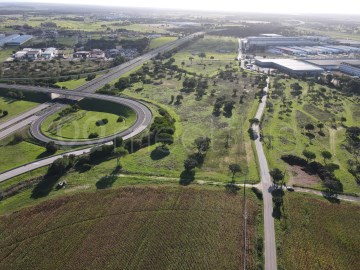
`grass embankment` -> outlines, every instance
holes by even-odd
[[[119,269],[163,269],[170,266],[175,269],[192,269],[204,267],[211,269],[237,269],[243,265],[243,241],[242,196],[224,192],[220,189],[165,187],[128,187],[120,189],[79,194],[75,196],[68,196],[0,217],[0,268],[7,269],[36,268],[55,269],[60,267],[64,269],[102,269],[106,268]],[[254,269],[256,262],[255,246],[256,232],[256,221],[262,210],[252,193],[248,198],[247,208],[248,218],[247,228],[248,244],[247,263],[248,269]]]
[[[179,52],[173,56],[175,60],[175,64],[189,72],[194,72],[198,74],[213,76],[217,74],[221,70],[225,70],[226,65],[238,65],[238,62],[234,60],[237,55],[238,47],[238,42],[236,38],[219,37],[209,36],[204,36],[206,37],[195,42],[183,49]],[[198,57],[200,53],[205,53],[206,57],[202,58]],[[183,61],[185,65],[182,65]],[[192,60],[188,58],[193,58]]]
[[[292,102],[292,104],[284,107],[280,97],[276,99],[272,98],[267,100],[274,105],[274,113],[266,111],[263,123],[263,133],[265,137],[264,142],[268,161],[271,168],[277,167],[283,170],[287,170],[287,179],[290,184],[305,186],[322,189],[321,181],[316,177],[308,175],[301,170],[289,166],[281,160],[281,156],[285,154],[293,154],[303,157],[303,150],[308,150],[316,154],[316,161],[324,164],[324,160],[321,155],[321,152],[326,150],[331,152],[334,157],[326,163],[335,163],[339,165],[341,169],[335,171],[336,177],[342,182],[343,186],[344,192],[351,192],[360,193],[360,189],[355,180],[354,176],[348,172],[347,160],[351,159],[351,155],[342,146],[345,142],[345,126],[352,126],[357,124],[359,120],[360,108],[352,98],[346,97],[336,90],[325,86],[317,85],[310,89],[306,82],[293,79],[280,80],[280,83],[284,83],[286,102]],[[290,85],[297,82],[302,86],[302,94],[298,97],[291,95],[291,89]],[[307,132],[304,127],[308,124],[314,124],[315,130]],[[323,135],[317,125],[318,123],[324,123]],[[346,121],[341,125],[340,117],[346,117]],[[314,134],[314,138],[310,140],[306,133]],[[274,91],[277,89],[270,89]]]
[[[69,140],[76,139],[88,139],[90,133],[97,133],[101,137],[105,137],[124,130],[131,126],[136,120],[136,114],[130,108],[106,101],[97,101],[86,99],[79,102],[80,110],[62,117],[57,114],[52,115],[45,120],[41,128],[44,134],[55,139]],[[103,119],[108,119],[108,124],[97,126],[96,121]],[[122,122],[117,122],[120,115],[126,119]]]
[[[330,202],[322,198],[316,198],[307,194],[287,193],[284,198],[284,205],[286,217],[281,219],[281,221],[276,221],[278,256],[279,269],[292,269],[296,270],[315,269],[321,269],[354,270],[358,269],[359,263],[360,237],[357,229],[360,221],[360,206],[357,204],[342,202],[338,204]]]
[[[62,82],[58,82],[55,84],[61,87],[65,87],[70,90],[73,90],[82,85],[86,83],[86,78],[82,78],[78,79],[70,80]]]
[[[3,117],[1,112],[0,114],[0,123],[5,122],[12,118],[37,106],[42,101],[40,100],[38,101],[40,102],[24,100],[19,100],[11,98],[5,96],[4,90],[0,90],[0,109],[3,111],[8,111],[8,115],[4,117]],[[46,100],[42,100],[44,103],[45,101]]]
[[[177,39],[177,37],[161,37],[153,39],[150,42],[149,48],[151,49],[155,49],[164,45],[168,43]]]

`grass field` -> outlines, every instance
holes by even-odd
[[[10,48],[6,49],[0,49],[0,62],[3,62],[12,55],[12,52],[16,49],[14,48]]]
[[[360,221],[360,205],[343,202],[338,204],[330,202],[322,198],[316,198],[305,194],[287,193],[284,200],[284,205],[286,216],[287,217],[275,222],[277,231],[278,262],[280,267],[277,269],[290,269],[297,270],[318,269],[357,270],[359,265],[360,236],[358,232],[358,225]]]
[[[41,268],[46,269],[103,269],[107,268],[120,269],[199,269],[204,267],[208,269],[239,269],[243,264],[243,240],[242,197],[218,189],[196,188],[162,187],[128,187],[115,190],[99,191],[95,193],[84,193],[73,196],[67,196],[8,215],[0,216],[0,268],[5,269]],[[246,258],[248,269],[255,269],[256,261],[255,246],[257,219],[261,212],[259,204],[253,195],[249,195],[247,204],[248,220],[248,253]]]
[[[55,84],[61,87],[65,87],[70,90],[73,90],[82,85],[86,83],[86,78],[79,78],[81,79],[76,79],[62,82],[58,82]]]
[[[45,148],[25,141],[19,143],[13,144],[9,143],[4,145],[1,141],[0,148],[0,158],[2,161],[0,164],[0,172],[19,166],[43,157],[46,157]],[[20,152],[22,154],[16,154]]]
[[[0,123],[5,122],[17,115],[18,115],[35,107],[39,105],[39,103],[34,101],[22,100],[16,100],[5,96],[5,93],[1,93],[2,92],[6,90],[0,90],[0,108],[3,111],[8,111],[8,115],[4,117],[0,117]],[[39,100],[39,102],[40,102],[45,100]]]
[[[268,161],[271,168],[277,167],[283,170],[287,170],[287,179],[290,184],[296,184],[302,186],[321,188],[321,181],[313,177],[307,181],[308,175],[302,174],[301,170],[294,170],[280,159],[282,154],[293,154],[301,156],[304,149],[310,150],[315,153],[319,162],[324,163],[323,159],[321,156],[321,151],[327,150],[331,152],[334,157],[328,162],[333,162],[340,165],[340,169],[335,171],[335,175],[339,178],[343,185],[345,192],[351,192],[360,193],[360,188],[357,184],[354,177],[347,171],[347,160],[351,158],[350,154],[341,146],[345,140],[345,129],[340,123],[339,119],[344,116],[347,120],[344,124],[348,126],[356,125],[357,121],[356,116],[359,108],[354,106],[353,100],[344,96],[337,92],[326,87],[324,95],[332,98],[328,101],[318,101],[314,102],[322,86],[318,85],[314,85],[314,89],[309,92],[307,83],[293,79],[287,80],[279,80],[286,86],[285,93],[287,101],[292,101],[292,105],[282,109],[280,106],[282,105],[281,98],[268,100],[274,105],[274,113],[265,112],[265,117],[263,123],[263,133],[265,137],[264,142]],[[300,98],[296,98],[290,94],[290,84],[297,82],[304,88]],[[306,132],[304,126],[310,123],[316,127],[313,133],[316,137],[311,140],[306,136]],[[325,126],[323,129],[324,135],[319,135],[319,129],[315,126],[321,121]],[[332,118],[336,118],[337,129],[330,127],[335,123]],[[324,104],[331,104],[331,107],[326,108]],[[269,136],[273,136],[269,144]],[[284,112],[285,108],[290,111]]]
[[[88,139],[90,133],[98,133],[99,137],[105,137],[126,129],[132,125],[136,120],[136,114],[130,108],[113,103],[102,101],[84,100],[79,102],[79,105],[82,109],[74,113],[71,113],[63,117],[61,117],[57,114],[52,115],[45,120],[41,128],[45,135],[53,138],[66,140],[77,139]],[[103,119],[108,119],[108,124],[97,126],[96,121]],[[126,120],[122,122],[117,122],[119,116],[123,116]]]
[[[206,37],[195,42],[183,49],[179,52],[173,56],[175,60],[175,64],[183,68],[189,72],[194,72],[198,74],[202,74],[205,76],[209,76],[211,77],[215,75],[219,72],[219,69],[224,70],[226,65],[235,67],[238,66],[238,62],[234,60],[237,55],[238,45],[237,39],[233,38],[224,37],[204,36]],[[198,56],[201,53],[205,53],[206,57],[202,59]],[[192,57],[194,59],[192,61],[188,58]],[[184,61],[185,65],[181,65]]]
[[[177,39],[176,37],[161,37],[153,39],[150,42],[149,48],[152,49],[154,49],[162,46],[166,44],[167,43],[168,43]]]

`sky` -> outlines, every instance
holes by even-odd
[[[137,7],[167,8],[174,9],[199,10],[214,11],[252,12],[269,13],[289,13],[300,14],[304,13],[345,14],[360,14],[360,0],[343,0],[339,1],[323,0],[300,0],[296,1],[288,0],[216,0],[176,0],[133,0],[129,1],[121,0],[54,0],[19,0],[18,2],[33,2],[52,3],[75,4],[103,5],[110,6]],[[14,2],[10,0],[0,0],[0,2]]]

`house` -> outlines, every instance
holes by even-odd
[[[57,49],[52,47],[48,48],[42,53],[42,58],[47,59],[52,59],[57,53]]]
[[[78,51],[74,53],[73,52],[73,57],[76,58],[86,58],[90,57],[90,52],[88,51]]]
[[[90,53],[90,57],[93,58],[105,58],[105,52],[99,49],[93,49]]]
[[[22,50],[17,52],[12,56],[16,59],[21,59],[26,58],[28,52],[32,50],[31,48],[25,48]]]
[[[64,59],[67,58],[64,50],[59,50],[57,53],[57,57],[60,58]]]
[[[39,49],[32,49],[28,51],[26,55],[28,59],[30,59],[35,60],[40,58],[42,54],[42,51]]]

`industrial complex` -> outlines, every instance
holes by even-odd
[[[19,46],[25,43],[33,38],[33,36],[31,35],[27,35],[11,34],[13,35],[6,36],[4,35],[0,36],[0,47],[7,46]]]

